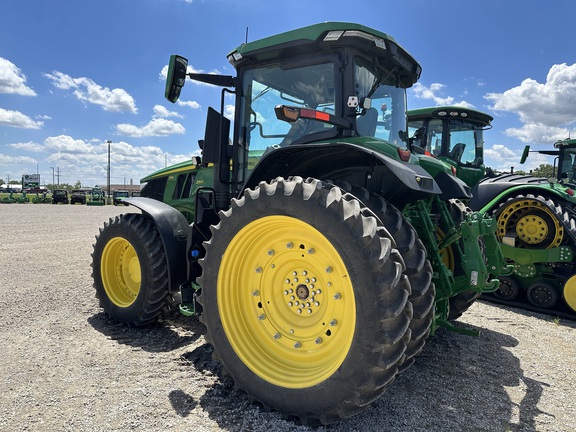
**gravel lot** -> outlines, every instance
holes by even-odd
[[[0,413],[0,431],[309,431],[576,431],[576,323],[478,302],[459,321],[461,326],[481,331],[479,338],[440,330],[429,342],[414,366],[396,379],[384,396],[365,412],[353,418],[328,427],[311,428],[283,419],[275,412],[266,412],[219,378],[220,368],[210,359],[211,348],[203,341],[205,329],[200,321],[175,315],[150,328],[133,329],[109,322],[98,306],[92,286],[90,256],[95,236],[105,220],[129,209],[122,206],[95,207],[63,205],[0,205]]]

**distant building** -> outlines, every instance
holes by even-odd
[[[1,185],[0,186],[0,191],[5,192],[11,190],[14,192],[21,192],[22,190],[22,184],[3,184]]]

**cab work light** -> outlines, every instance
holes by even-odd
[[[323,122],[346,128],[350,128],[350,122],[344,119],[325,112],[306,108],[282,105],[275,106],[275,111],[277,119],[289,122],[294,122],[301,118],[302,119],[309,119]]]

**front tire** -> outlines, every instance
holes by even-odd
[[[166,258],[162,242],[156,227],[149,218],[141,214],[124,214],[109,220],[96,238],[92,258],[94,287],[101,306],[109,317],[117,321],[134,326],[142,326],[155,322],[168,306],[168,283]]]
[[[207,328],[206,338],[214,347],[214,357],[223,364],[223,373],[233,378],[237,386],[254,399],[286,416],[297,416],[305,423],[330,423],[352,415],[364,409],[384,392],[387,384],[393,380],[404,357],[413,311],[408,299],[410,288],[408,279],[402,275],[403,262],[389,235],[369,210],[362,207],[360,201],[336,187],[314,179],[304,180],[297,177],[286,180],[279,178],[270,183],[263,182],[253,190],[246,190],[242,198],[233,200],[230,210],[220,213],[221,222],[214,227],[211,240],[205,243],[206,255],[202,262],[203,274],[200,280],[202,295],[198,298],[205,311],[201,318]]]

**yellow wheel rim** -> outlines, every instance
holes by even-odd
[[[139,259],[133,246],[126,239],[119,237],[114,237],[104,247],[101,260],[101,275],[104,288],[109,299],[118,307],[128,307],[134,302],[140,290],[141,276],[141,271]]]
[[[556,217],[548,207],[541,202],[533,199],[524,199],[515,202],[505,208],[499,216],[497,220],[498,232],[497,236],[500,241],[512,230],[514,230],[518,238],[527,245],[533,245],[537,247],[545,241],[549,243],[544,247],[549,248],[558,247],[562,242],[564,234],[564,229]]]
[[[538,216],[532,215],[527,215],[519,219],[515,229],[517,234],[526,244],[539,244],[545,239],[548,234],[548,226],[544,219]]]
[[[565,283],[563,292],[564,298],[566,302],[571,309],[576,312],[576,275],[571,276]]]
[[[285,216],[269,216],[254,221],[243,228],[231,241],[224,254],[218,276],[217,293],[219,314],[225,332],[235,352],[249,369],[264,380],[284,388],[304,388],[320,383],[335,373],[347,356],[355,332],[356,310],[353,286],[347,269],[336,249],[318,230],[300,220]]]

